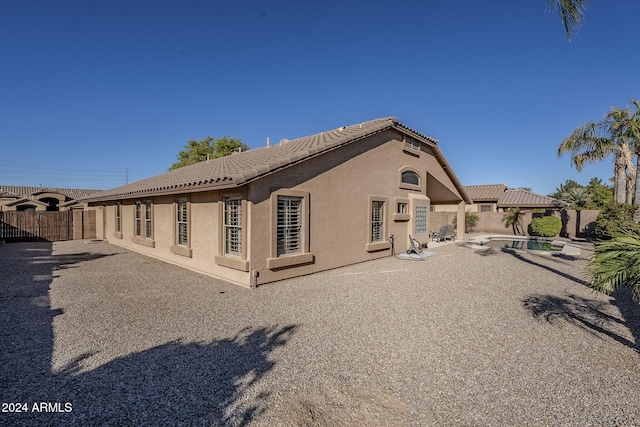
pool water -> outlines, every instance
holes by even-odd
[[[504,248],[526,250],[551,251],[561,251],[563,247],[552,245],[552,242],[548,241],[522,240],[494,239],[491,239],[486,245],[497,248]]]

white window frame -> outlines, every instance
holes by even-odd
[[[278,257],[303,253],[304,249],[303,220],[303,197],[298,196],[278,195],[277,200],[276,247],[276,256]]]
[[[386,240],[385,237],[385,200],[377,200],[373,199],[375,200],[371,200],[370,219],[370,238],[369,243],[375,243],[383,242]]]
[[[241,258],[243,253],[242,234],[242,222],[243,218],[242,205],[242,198],[238,196],[227,196],[223,198],[223,255]]]
[[[134,206],[134,236],[138,237],[142,237],[143,220],[142,215],[142,203],[140,202],[136,202]]]
[[[176,227],[175,244],[178,246],[190,247],[189,230],[189,210],[188,201],[185,199],[178,199],[175,204],[176,208],[175,215],[176,220],[175,227]]]
[[[114,225],[116,234],[117,233],[121,233],[122,231],[122,221],[121,223],[122,215],[122,210],[121,212],[122,207],[121,203],[116,203],[115,206],[115,225]]]
[[[151,201],[143,201],[144,209],[144,238],[149,239],[153,239],[153,205]]]

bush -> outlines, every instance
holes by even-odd
[[[471,232],[472,229],[476,226],[480,219],[478,215],[474,213],[467,211],[465,211],[465,232]],[[453,225],[457,227],[457,216],[453,218]]]
[[[562,223],[560,219],[554,216],[542,216],[544,217],[533,218],[530,227],[530,233],[535,236],[550,237],[556,236],[562,229]]]
[[[596,239],[605,240],[609,240],[619,235],[625,230],[632,230],[635,226],[633,220],[633,213],[634,209],[633,205],[619,204],[609,205],[602,210],[596,219],[593,234]]]

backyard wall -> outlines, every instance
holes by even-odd
[[[563,221],[563,228],[560,235],[564,237],[586,237],[590,235],[593,230],[595,221],[600,211],[598,210],[567,210],[549,212]],[[505,228],[504,219],[508,213],[503,212],[474,212],[479,218],[478,224],[470,231],[474,233],[503,234],[510,235],[514,234],[511,227]],[[437,232],[441,226],[453,224],[454,219],[456,216],[456,212],[429,212],[429,230]],[[523,215],[523,226],[526,235],[533,216],[540,216],[544,214],[534,214],[528,212]]]

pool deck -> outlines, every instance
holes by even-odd
[[[492,234],[484,234],[472,236],[463,243],[467,246],[474,249],[485,250],[489,249],[489,246],[485,245],[491,240],[518,240],[527,241],[537,239],[536,237],[530,236],[498,235]],[[568,239],[564,238],[555,237],[548,239],[552,245],[561,246],[560,254],[565,256],[580,257],[582,256],[582,251],[581,247],[575,244]],[[542,251],[518,249],[508,249],[515,251],[522,251],[533,252],[540,254],[552,255],[553,253],[549,251]]]

